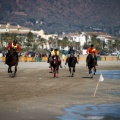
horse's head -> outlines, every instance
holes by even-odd
[[[13,56],[16,51],[14,48],[10,48],[10,55]]]
[[[53,58],[54,63],[58,62],[57,61],[57,57],[55,55]]]
[[[87,59],[88,67],[92,67],[91,68],[96,65],[95,55],[93,54],[89,54]]]
[[[56,55],[53,59],[53,60],[57,60]]]
[[[95,56],[94,53],[90,53],[88,56],[89,60],[92,59],[94,59]]]

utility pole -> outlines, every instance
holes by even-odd
[[[2,48],[2,44],[1,35],[0,33],[0,50]]]
[[[58,48],[58,36],[57,32],[55,37],[56,43],[56,48]]]
[[[56,48],[58,48],[58,37],[56,37]]]

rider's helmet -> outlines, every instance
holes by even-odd
[[[51,51],[53,51],[53,48],[51,48]]]
[[[91,43],[91,47],[94,47],[93,43],[92,45]]]
[[[53,50],[58,51],[58,48],[56,48]]]
[[[17,44],[17,40],[14,39],[13,43]]]

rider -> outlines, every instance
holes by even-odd
[[[69,58],[71,53],[73,53],[74,56],[75,54],[75,50],[74,52],[73,46],[70,46],[70,49],[67,51],[66,56],[67,54],[67,58]],[[66,62],[65,65],[67,64]]]
[[[9,49],[13,48],[15,50],[14,54],[17,58],[18,61],[18,52],[20,52],[20,48],[21,49],[19,45],[17,44],[17,40],[13,40],[13,42],[9,44],[6,48],[8,51],[7,55],[6,53],[6,56],[5,65],[9,59],[10,52]]]
[[[86,51],[86,52],[88,55],[94,53],[94,57],[96,61],[96,65],[98,65],[97,62],[97,56],[96,56],[98,53],[93,44],[91,44],[91,45]],[[87,55],[86,61],[86,65],[87,65],[87,61],[88,57]]]
[[[70,57],[71,52],[72,53],[75,54],[75,52],[72,45],[71,47],[70,45],[70,48],[67,52],[66,54]]]
[[[53,60],[53,59],[55,55],[57,59],[60,63],[60,67],[62,68],[60,57],[58,48],[53,49],[55,50],[52,49],[51,54],[52,59],[50,61],[50,66],[49,66],[51,69],[51,63]]]
[[[52,57],[54,53],[52,52],[54,52],[53,49],[52,47],[49,52],[48,59],[48,61],[49,65],[52,59]],[[51,66],[52,65],[48,66],[51,67]]]

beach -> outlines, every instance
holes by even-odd
[[[120,91],[120,80],[117,80],[106,78],[105,77],[103,82],[99,82],[99,85],[95,96],[93,96],[95,91],[96,86],[98,82],[100,75],[100,74],[93,75],[93,79],[91,77],[92,75],[88,74],[88,69],[87,69],[85,61],[80,61],[76,66],[76,71],[74,77],[70,77],[69,74],[70,75],[67,64],[65,67],[64,62],[62,64],[63,68],[60,68],[59,71],[58,78],[53,78],[53,73],[49,73],[50,71],[49,64],[46,62],[19,62],[18,66],[18,70],[16,76],[12,78],[7,72],[7,68],[9,67],[2,62],[0,62],[0,120],[53,120],[57,120],[56,116],[63,115],[64,113],[63,109],[66,107],[73,105],[84,104],[100,104],[105,103],[103,104],[119,103],[120,99],[120,96],[111,94],[114,91]],[[120,61],[98,61],[97,71],[102,70],[120,70]]]

